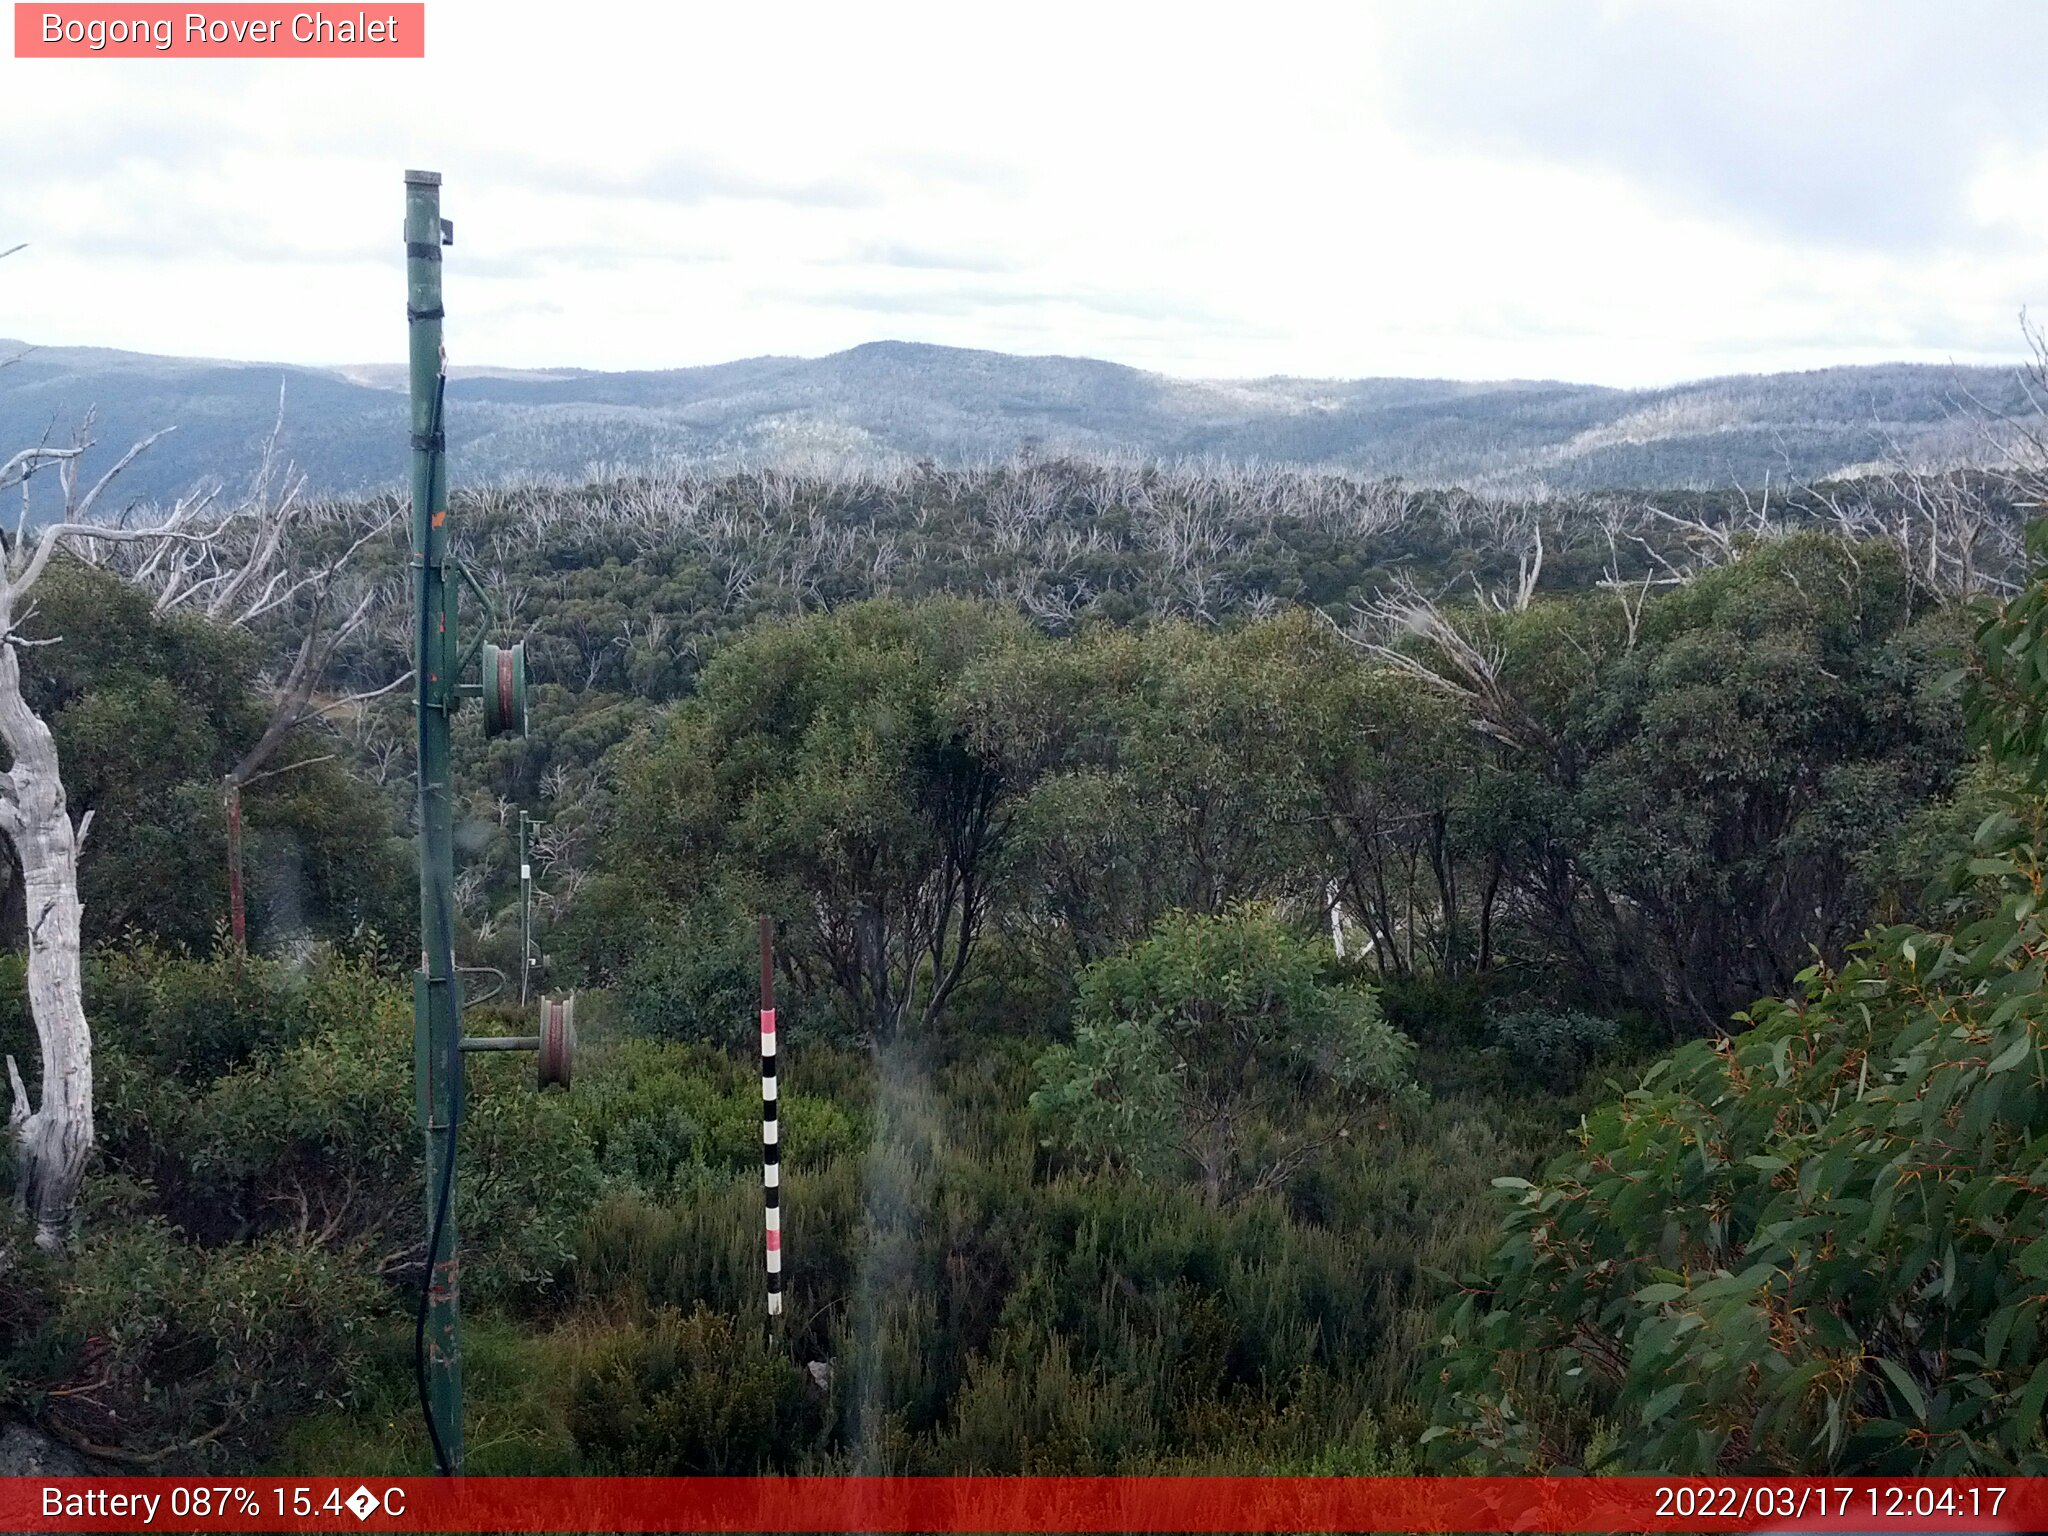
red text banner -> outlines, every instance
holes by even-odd
[[[1833,1531],[1988,1532],[2048,1530],[2048,1479],[1316,1478],[888,1478],[234,1478],[0,1479],[0,1528],[8,1531],[696,1532],[1611,1532]]]
[[[98,3],[78,4],[16,2],[14,6],[14,50],[16,58],[423,58],[425,54],[425,4],[421,3],[378,3],[365,6],[235,3],[188,5]]]

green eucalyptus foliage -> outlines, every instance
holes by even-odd
[[[967,739],[962,706],[963,680],[992,657],[1033,642],[1022,620],[992,606],[947,600],[912,606],[880,601],[757,628],[721,652],[704,672],[698,694],[674,714],[657,742],[628,764],[625,794],[635,813],[620,825],[617,856],[677,912],[711,884],[778,918],[781,959],[811,999],[834,1000],[847,1024],[874,1042],[933,1022],[972,963],[1002,866],[1018,786]]]
[[[1013,782],[1028,788],[1016,820],[1017,899],[1066,934],[1071,958],[1092,961],[1141,939],[1156,920],[1174,910],[1217,912],[1236,900],[1281,894],[1321,896],[1310,769],[1321,725],[1328,724],[1329,681],[1358,671],[1343,642],[1304,613],[1218,632],[1177,621],[1136,628],[1091,627],[1072,640],[1019,648],[991,661],[968,681],[971,739]]]
[[[1622,1027],[1616,1020],[1574,1009],[1522,1007],[1496,1010],[1488,1017],[1488,1033],[1513,1070],[1534,1077],[1555,1091],[1566,1092],[1577,1085],[1602,1054],[1615,1048],[1622,1038]]]
[[[1786,987],[1818,950],[1830,960],[1911,880],[1922,809],[1946,803],[1964,746],[1939,647],[1959,632],[1952,613],[1917,608],[1895,553],[1812,533],[1769,542],[1634,611],[1605,595],[1538,600],[1523,612],[1451,607],[1448,619],[1500,664],[1488,691],[1376,663],[1307,609],[1223,627],[1090,625],[1050,639],[960,602],[870,605],[752,629],[720,653],[657,735],[621,749],[622,796],[607,866],[569,915],[563,947],[630,992],[636,1012],[682,1020],[718,987],[703,958],[733,942],[706,932],[678,953],[674,939],[728,903],[735,933],[751,904],[783,913],[792,962],[853,1028],[879,1036],[907,1001],[924,1006],[974,980],[990,932],[1061,987],[1078,968],[1139,940],[1162,915],[1267,899],[1301,912],[1339,901],[1352,944],[1382,976],[1457,976],[1525,966],[1602,1010],[1647,1013],[1677,1038],[1714,1031],[1753,996]],[[1417,664],[1450,666],[1415,640]]]
[[[1535,1181],[1501,1178],[1515,1205],[1487,1271],[1451,1303],[1434,1449],[1445,1458],[1533,1468],[1580,1457],[1573,1418],[1545,1401],[1554,1392],[1615,1425],[1611,1463],[1631,1471],[2047,1472],[2048,1338],[2040,1325],[2048,1299],[2048,996],[2042,987],[2048,959],[2048,803],[2039,792],[2048,712],[2048,571],[1978,630],[1970,722],[1995,765],[2029,779],[2027,789],[1978,792],[2004,803],[1985,816],[1950,879],[1945,927],[1892,926],[1867,935],[1842,966],[1812,965],[1793,993],[1753,1005],[1738,1036],[1690,1044],[1653,1068],[1632,1091],[1587,1117],[1574,1146]]]
[[[361,970],[337,966],[310,984],[307,972],[274,963],[238,960],[229,947],[201,959],[144,940],[126,948],[101,948],[87,954],[84,970],[86,1003],[98,1050],[173,1082],[204,1088],[261,1053],[294,1044],[319,1028],[319,1012],[335,1001],[334,981]]]
[[[610,978],[624,1020],[635,1034],[650,1039],[712,1043],[741,1050],[758,1042],[759,989],[758,931],[753,916],[741,904],[703,897],[678,909],[662,908],[670,922],[647,922],[648,909],[626,892],[628,913],[620,934],[631,934],[637,917],[643,930],[629,948],[621,946]],[[807,1028],[801,1036],[807,1043],[814,1036]]]
[[[1913,591],[1893,550],[1810,533],[1773,540],[1645,605],[1631,627],[1616,602],[1538,601],[1527,612],[1474,621],[1500,652],[1511,737],[1479,841],[1501,862],[1522,954],[1542,967],[1568,966],[1579,986],[1609,1006],[1634,1006],[1669,1021],[1674,1036],[1713,1033],[1754,996],[1784,989],[1818,951],[1832,960],[1861,932],[1879,895],[1878,876],[1900,821],[1949,792],[1965,750],[1943,648],[1963,637],[1952,612],[1915,609]]]
[[[1082,974],[1074,1042],[1045,1052],[1031,1105],[1063,1146],[1161,1177],[1190,1168],[1212,1201],[1273,1189],[1335,1141],[1347,1139],[1368,1109],[1406,1082],[1414,1047],[1383,1019],[1369,987],[1328,978],[1322,954],[1262,909],[1240,909],[1220,917],[1174,913],[1128,952],[1099,961]]]
[[[1375,661],[1303,602],[1340,617],[1403,571],[1444,594],[1512,579],[1514,557],[1471,497],[1423,492],[1383,524],[1381,487],[1301,481],[1306,501],[1261,511],[1226,477],[1022,465],[864,485],[727,476],[648,518],[645,484],[484,493],[459,515],[521,595],[537,683],[534,733],[488,743],[460,717],[468,957],[505,965],[515,942],[513,804],[546,820],[544,947],[589,1005],[575,1091],[535,1096],[525,1058],[473,1058],[460,1199],[477,1465],[544,1471],[1405,1472],[1433,1412],[1432,1454],[1522,1466],[2028,1467],[2040,1378],[2039,1035],[2031,1031],[2037,808],[2016,794],[2044,739],[1944,799],[1961,747],[1937,646],[1955,620],[1920,603],[1889,553],[1819,537],[1764,544],[1633,613],[1596,582],[1611,554],[1583,507],[1549,507],[1544,593],[1524,611],[1451,610],[1502,668],[1490,703]],[[89,1440],[249,1463],[280,1442],[360,1448],[349,1464],[419,1466],[410,1348],[423,1222],[403,955],[193,960],[225,910],[217,778],[258,725],[244,640],[152,616],[92,571],[55,571],[26,667],[96,820],[86,859],[88,923],[141,936],[89,958],[103,1140],[79,1251],[0,1276],[0,1395]],[[248,793],[250,896],[258,941],[414,924],[407,852],[368,777],[312,761]],[[1617,1047],[1603,1017],[1485,1003],[1503,992],[1645,1008],[1678,1036],[1790,984],[1818,945],[1829,960],[1733,1045],[1692,1047],[1587,1124],[1584,1140],[1520,1200],[1492,1271],[1436,1321],[1437,1275],[1480,1263],[1496,1223],[1489,1178],[1536,1172]],[[773,1336],[763,1323],[753,914],[779,918],[787,1315]],[[1872,906],[1925,883],[1951,826],[1993,814],[1974,870],[1934,892],[1929,918],[1839,962]],[[2048,669],[2030,596],[1992,647],[1980,698]],[[366,712],[364,766],[398,789],[411,725],[400,693]],[[336,673],[373,687],[404,666],[403,637],[365,637]],[[0,974],[0,1034],[28,1049],[17,968]],[[1330,900],[1342,901],[1351,961],[1329,956]]]
[[[2037,518],[2028,528],[2026,545],[2036,564],[2032,581],[2004,606],[1982,614],[1976,634],[1967,711],[1972,731],[1994,761],[2020,774],[2037,790],[2048,778],[2048,518]]]
[[[106,941],[134,933],[199,949],[227,919],[227,843],[222,778],[261,735],[268,718],[254,688],[261,657],[250,635],[191,617],[158,617],[144,592],[110,573],[60,558],[39,582],[22,632],[37,643],[23,661],[24,696],[52,727],[71,813],[94,817],[79,869],[86,941]],[[382,799],[337,760],[334,745],[303,729],[281,753],[278,765],[301,764],[251,786],[243,797],[252,943],[259,946],[301,936],[346,938],[362,929],[397,935],[416,919],[408,880],[410,852]],[[19,897],[10,891],[1,912],[19,940]]]
[[[411,997],[369,962],[327,958],[304,970],[257,958],[200,962],[142,950],[106,964],[121,997],[100,1052],[99,1130],[105,1167],[156,1191],[155,1201],[189,1236],[206,1243],[245,1242],[281,1234],[354,1253],[374,1271],[396,1274],[417,1263],[421,1153],[414,1111]],[[545,1288],[573,1251],[575,1224],[597,1184],[589,1138],[560,1097],[535,1094],[525,1061],[474,1060],[464,1126],[464,1158],[480,1173],[459,1185],[458,1211],[465,1233],[465,1287],[475,1294],[515,1296]],[[223,997],[239,1005],[225,1015],[241,1022],[230,1054],[194,1059],[194,1028]]]

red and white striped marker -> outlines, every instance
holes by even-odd
[[[767,1311],[773,1317],[782,1312],[782,1239],[780,1201],[780,1161],[777,1078],[776,1074],[777,1040],[772,975],[772,919],[765,915],[760,918],[761,994],[760,1025],[762,1102],[762,1129]]]

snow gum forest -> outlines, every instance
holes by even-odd
[[[2048,1472],[2048,993],[2048,546],[2043,439],[2022,420],[1983,468],[1690,490],[1490,494],[1233,463],[1116,462],[1028,453],[989,466],[675,472],[457,490],[450,521],[533,679],[529,734],[486,740],[472,708],[456,724],[458,953],[477,997],[520,968],[519,818],[530,830],[542,986],[576,993],[582,1049],[571,1090],[536,1093],[526,1057],[472,1058],[459,1192],[472,1473],[1681,1471]],[[411,1315],[425,1252],[410,985],[419,939],[405,512],[396,498],[319,499],[273,457],[253,481],[120,512],[121,439],[0,459],[65,511],[9,530],[0,582],[0,832],[0,1044],[11,1057],[14,1213],[0,1273],[0,1410],[106,1466],[422,1471]],[[786,1312],[764,1317],[756,915],[777,929]],[[532,1030],[513,986],[470,1010],[475,1030]]]

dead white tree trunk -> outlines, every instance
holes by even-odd
[[[94,1140],[92,1050],[82,997],[77,862],[86,827],[72,822],[67,808],[55,743],[47,724],[28,707],[22,692],[17,644],[0,642],[0,738],[12,760],[0,790],[0,827],[16,850],[23,873],[28,939],[26,979],[41,1061],[40,1103],[32,1108],[16,1059],[6,1058],[12,1098],[10,1125],[16,1152],[16,1207],[34,1221],[36,1245],[49,1250],[62,1247]],[[8,589],[0,621],[11,642],[13,590]]]
[[[89,445],[82,436],[71,448],[30,448],[0,465],[0,492],[26,481],[40,470],[55,470],[62,493],[63,516],[30,539],[25,519],[0,546],[0,743],[10,760],[0,779],[0,830],[15,849],[23,874],[28,949],[26,983],[40,1057],[39,1102],[33,1103],[16,1059],[7,1057],[17,1211],[33,1220],[36,1246],[51,1250],[64,1246],[94,1141],[92,1043],[82,995],[78,861],[91,813],[74,824],[68,809],[57,747],[48,725],[30,706],[23,692],[19,655],[29,643],[17,631],[29,595],[61,544],[206,539],[179,527],[187,508],[181,506],[166,523],[147,529],[114,528],[83,521],[108,483],[140,450],[140,444],[81,496],[76,482],[80,460]],[[8,1248],[0,1241],[0,1264]]]

